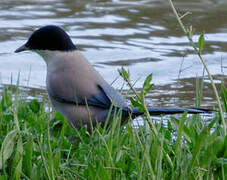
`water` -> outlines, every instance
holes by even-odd
[[[43,1],[37,0],[0,0],[0,68],[1,84],[15,84],[19,75],[20,85],[35,89],[45,89],[46,66],[43,60],[36,54],[29,52],[17,54],[13,53],[16,48],[23,44],[34,30],[42,26],[51,24],[58,25],[65,29],[70,35],[73,41],[77,46],[95,67],[100,74],[110,83],[114,81],[113,86],[117,88],[122,88],[127,89],[119,75],[118,70],[123,66],[130,71],[132,81],[136,82],[135,87],[140,89],[146,76],[152,73],[155,86],[148,98],[148,102],[155,106],[194,106],[195,100],[196,81],[195,78],[203,76],[203,68],[198,58],[193,52],[175,19],[167,0],[127,0],[129,1],[119,0],[48,0]],[[212,74],[213,74],[218,85],[225,80],[226,69],[227,65],[226,59],[227,55],[227,0],[179,0],[174,4],[181,14],[189,11],[193,13],[185,17],[183,20],[186,26],[193,25],[194,29],[194,36],[193,38],[196,42],[201,32],[204,32],[206,41],[204,53],[204,57]],[[204,100],[202,104],[205,107],[216,106],[212,89],[207,79],[204,89]]]

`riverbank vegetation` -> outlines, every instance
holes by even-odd
[[[220,98],[208,70],[208,75],[213,84],[214,92],[217,98],[218,109],[209,120],[202,115],[187,115],[187,112],[178,116],[171,116],[167,120],[161,117],[159,121],[154,121],[147,111],[145,101],[146,94],[151,90],[152,86],[151,82],[152,76],[147,77],[142,88],[141,92],[137,92],[133,89],[133,85],[130,80],[130,75],[123,67],[119,72],[129,86],[131,91],[135,94],[134,98],[130,98],[131,104],[139,108],[144,112],[143,120],[143,125],[134,126],[131,119],[125,124],[121,125],[121,117],[116,115],[109,127],[98,127],[88,132],[85,126],[79,130],[74,129],[70,127],[62,115],[54,111],[49,101],[42,99],[32,99],[27,96],[22,96],[18,87],[15,91],[9,87],[2,90],[0,100],[0,180],[7,180],[31,179],[32,180],[47,179],[51,180],[58,179],[136,179],[224,179],[227,177],[227,149],[226,118],[223,114],[227,112],[227,90],[222,85]],[[184,15],[177,19],[199,57],[201,60],[201,55],[204,44],[204,36],[201,35],[196,46],[192,41],[192,29],[186,30],[181,21]],[[199,106],[202,95],[200,94],[195,105]],[[200,91],[202,91],[202,85]]]
[[[146,112],[143,105],[143,96],[151,87],[150,81],[151,77],[149,76],[144,83],[143,90],[136,97],[133,101],[135,105],[140,106],[141,110],[145,111],[143,126],[133,127],[131,120],[122,127],[120,123],[120,117],[116,116],[108,129],[99,127],[87,133],[86,126],[79,130],[75,130],[69,126],[63,116],[53,111],[49,103],[34,99],[30,100],[25,96],[20,96],[20,91],[17,89],[13,94],[10,88],[5,88],[1,95],[0,112],[0,179],[113,179],[219,179],[224,179],[227,175],[227,139],[220,115],[217,112],[210,121],[205,121],[204,115],[196,115],[188,116],[186,112],[180,116],[172,116],[168,119],[164,121],[153,121],[151,117]],[[222,86],[222,101],[225,111],[227,111],[227,90]]]

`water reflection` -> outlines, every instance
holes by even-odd
[[[122,87],[123,82],[117,71],[122,65],[130,70],[132,81],[140,80],[136,83],[136,87],[141,87],[143,81],[148,74],[153,73],[153,80],[157,88],[153,92],[152,100],[158,103],[173,103],[181,105],[186,101],[190,104],[194,103],[194,94],[195,84],[187,82],[203,75],[203,69],[201,64],[189,45],[187,40],[181,31],[166,0],[133,0],[128,1],[118,0],[50,0],[46,1],[34,0],[22,0],[18,1],[14,0],[2,0],[0,3],[0,20],[1,24],[0,31],[0,68],[1,80],[3,84],[15,83],[19,72],[20,72],[20,85],[38,88],[45,88],[45,77],[46,71],[45,64],[40,57],[33,53],[24,53],[16,56],[13,52],[16,48],[25,42],[31,32],[43,25],[52,24],[58,25],[64,28],[71,36],[74,42],[96,68],[105,78],[110,83],[117,78],[117,80],[113,85],[117,88]],[[186,26],[193,25],[194,29],[194,40],[196,41],[201,32],[205,32],[206,43],[205,45],[204,56],[212,74],[219,75],[224,78],[226,68],[220,68],[227,66],[225,59],[227,48],[226,32],[227,26],[226,17],[227,19],[227,4],[226,0],[196,0],[190,1],[182,0],[178,0],[174,3],[182,15],[189,10],[193,14],[188,16],[183,19]],[[212,90],[204,88],[205,101],[209,107],[211,105],[209,99],[213,100]],[[180,82],[181,92],[173,88],[175,80],[179,78],[179,73],[181,78]],[[176,97],[174,101],[169,99]],[[192,97],[187,95],[192,93]]]

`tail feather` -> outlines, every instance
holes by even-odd
[[[150,115],[156,115],[173,114],[177,114],[184,113],[186,111],[190,114],[206,113],[210,113],[213,111],[208,109],[194,108],[187,108],[171,107],[148,107],[148,112],[149,110]],[[132,110],[132,114],[136,116],[142,115],[143,113],[144,112],[140,112],[138,108],[133,108]]]

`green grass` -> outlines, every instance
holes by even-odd
[[[203,118],[198,115],[187,116],[186,111],[179,119],[173,116],[165,123],[152,121],[149,116],[144,115],[144,126],[137,128],[133,128],[130,121],[123,126],[120,125],[120,117],[116,116],[109,129],[103,129],[99,127],[88,134],[85,127],[79,130],[72,129],[61,115],[50,111],[49,103],[34,99],[29,101],[26,96],[20,96],[20,92],[12,93],[11,89],[4,89],[1,95],[0,110],[0,179],[10,179],[14,180],[21,179],[101,179],[203,179],[225,179],[227,176],[227,138],[224,134],[222,122],[218,114],[210,121],[205,123]],[[222,86],[222,98],[225,110],[227,110],[227,91]]]

